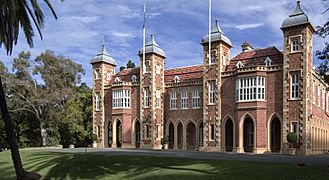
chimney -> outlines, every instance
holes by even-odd
[[[242,49],[242,52],[250,51],[254,49],[253,48],[249,42],[247,41],[246,41],[241,45]]]

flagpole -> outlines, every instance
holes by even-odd
[[[211,20],[212,12],[212,0],[209,0],[209,23],[208,21],[209,25],[208,23],[209,33],[209,46],[208,44],[209,48],[209,53],[208,51],[209,55],[208,53],[209,58],[209,62],[208,60],[209,66],[211,62],[211,24],[212,18]]]
[[[146,39],[146,0],[144,2],[144,13],[143,28],[143,63],[142,61],[143,65],[143,74],[145,74],[145,67],[146,69],[145,64],[145,53],[146,43],[145,45],[146,41],[145,43]]]

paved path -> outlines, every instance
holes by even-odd
[[[295,163],[302,162],[308,165],[313,165],[318,164],[325,165],[329,167],[329,154],[321,155],[297,156],[293,156],[277,154],[243,154],[231,153],[209,152],[188,151],[176,150],[155,150],[133,149],[121,149],[103,148],[99,149],[93,148],[76,148],[74,149],[47,149],[42,151],[58,152],[71,153],[83,153],[87,150],[87,153],[103,154],[114,155],[147,156],[162,157],[177,157],[181,158],[204,159],[227,160],[254,161],[271,162],[275,163],[278,162]]]

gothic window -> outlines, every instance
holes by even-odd
[[[217,54],[216,50],[212,50],[211,53],[210,64],[212,64],[216,63],[216,54]]]
[[[223,65],[226,66],[227,62],[227,55],[224,55],[223,58]]]
[[[160,100],[161,94],[159,89],[157,89],[156,92],[156,107],[159,108],[160,108]]]
[[[137,76],[135,75],[134,74],[131,78],[132,83],[136,83],[137,81]]]
[[[181,94],[181,103],[182,109],[187,109],[188,107],[188,92],[186,89],[182,91]]]
[[[236,98],[238,102],[256,101],[259,100],[265,100],[265,77],[248,77],[246,78],[241,78],[236,81]]]
[[[216,87],[215,82],[217,81],[209,81],[209,104],[215,104],[216,102]]]
[[[298,122],[291,122],[291,127],[290,132],[294,132],[294,133],[298,134]]]
[[[299,85],[299,74],[298,72],[295,72],[291,73],[290,77],[291,85],[291,98],[294,99],[299,99],[299,90],[300,92],[299,88],[300,90]]]
[[[322,109],[325,110],[325,97],[326,93],[325,95],[325,90],[323,87],[322,94]]]
[[[321,86],[322,85],[318,84],[318,92],[317,96],[318,100],[318,106],[320,109],[321,105]]]
[[[237,68],[240,69],[244,67],[244,64],[240,61],[238,61],[238,63],[236,65]]]
[[[150,88],[144,88],[144,99],[145,107],[150,107],[151,93],[149,89]]]
[[[96,80],[100,79],[100,69],[96,69],[94,72],[95,76],[95,80]]]
[[[95,96],[95,107],[96,111],[99,111],[100,109],[101,101],[101,97],[100,93],[96,93]]]
[[[160,76],[161,72],[161,65],[156,65],[156,74],[159,74]]]
[[[210,127],[210,139],[213,140],[215,139],[215,128],[214,124],[211,124]]]
[[[329,93],[327,93],[326,98],[326,111],[329,112]]]
[[[146,61],[145,66],[145,68],[146,72],[150,72],[150,61]]]
[[[115,79],[115,83],[120,83],[121,81],[119,77],[116,77]]]
[[[271,58],[267,57],[265,61],[264,62],[266,66],[271,66],[272,65],[272,61]]]
[[[313,80],[312,87],[312,91],[313,95],[312,96],[312,101],[314,105],[316,101],[316,99],[315,101],[316,95],[316,89],[315,80]]]
[[[106,80],[111,80],[111,72],[107,72],[106,75]]]
[[[176,109],[177,107],[177,98],[176,94],[177,96],[176,91],[172,91],[170,95],[170,108],[172,109]]]

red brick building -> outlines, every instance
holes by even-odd
[[[309,21],[307,16],[302,10],[298,0],[296,8],[290,16],[286,18],[281,27],[284,35],[284,48],[282,52],[275,47],[269,47],[261,49],[253,49],[249,43],[245,42],[242,46],[242,52],[232,59],[230,56],[231,42],[220,28],[218,22],[212,27],[211,38],[207,34],[201,41],[204,51],[203,63],[199,65],[164,70],[164,63],[166,54],[155,41],[153,35],[145,48],[145,63],[143,59],[143,49],[139,51],[141,66],[137,68],[126,69],[116,74],[115,69],[116,63],[103,46],[102,52],[91,61],[93,68],[94,96],[93,129],[98,138],[96,142],[98,147],[139,148],[158,149],[162,148],[161,139],[167,135],[169,139],[169,148],[211,151],[231,151],[241,153],[247,152],[260,153],[270,152],[285,153],[288,148],[287,136],[288,132],[297,132],[298,142],[295,146],[298,154],[314,154],[327,152],[329,148],[328,132],[329,128],[329,87],[320,76],[312,67],[312,48],[314,28]],[[211,39],[211,53],[209,53],[209,39]]]

